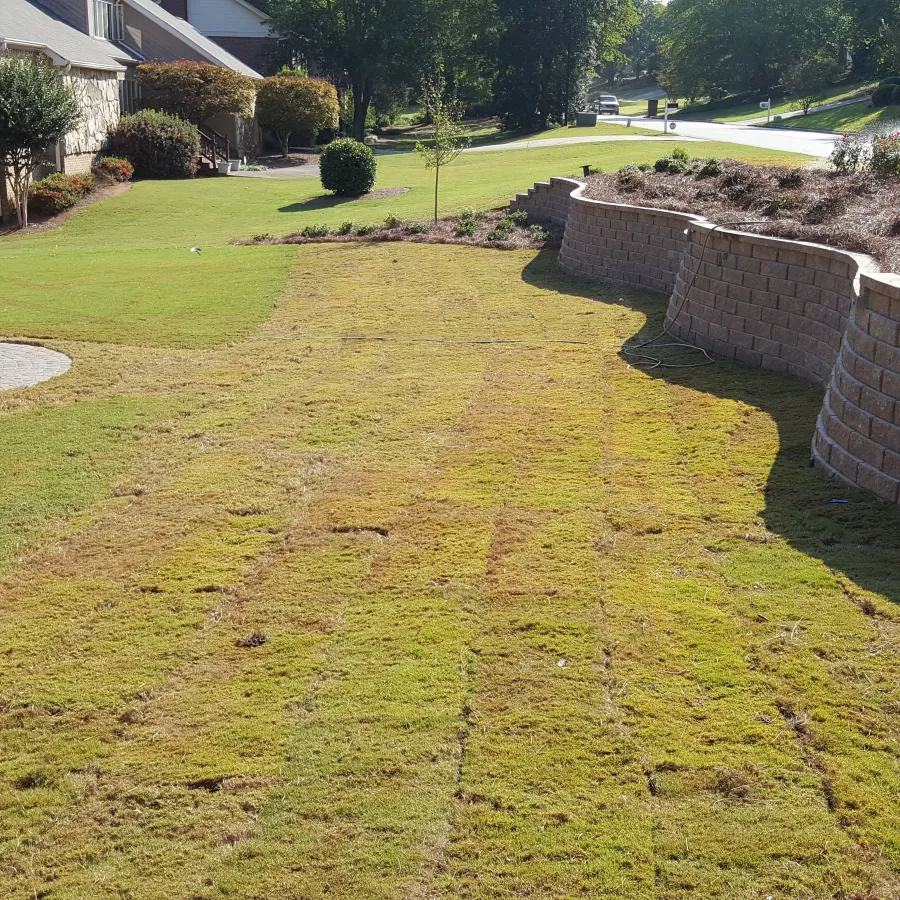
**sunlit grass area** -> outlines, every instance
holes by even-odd
[[[74,358],[68,374],[28,390],[0,392],[0,893],[11,900],[214,900],[477,898],[894,898],[900,870],[896,688],[900,674],[900,514],[808,468],[809,442],[822,393],[787,378],[722,362],[700,368],[636,369],[620,345],[659,334],[667,298],[580,282],[560,273],[554,253],[401,243],[233,247],[231,238],[298,230],[304,223],[428,218],[431,180],[413,156],[380,157],[378,187],[410,187],[402,196],[333,204],[313,180],[223,179],[137,184],[126,194],[83,210],[57,231],[0,239],[0,336],[39,338]],[[498,206],[539,178],[657,158],[660,146],[639,142],[463,155],[446,173],[445,211]],[[781,157],[747,147],[696,144],[696,155]]]

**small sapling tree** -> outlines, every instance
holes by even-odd
[[[828,66],[816,60],[808,60],[798,63],[787,69],[783,76],[783,85],[795,98],[794,105],[803,110],[804,116],[808,114],[818,94],[827,85],[831,73]]]
[[[463,109],[460,103],[454,99],[446,100],[445,95],[446,86],[442,68],[438,65],[435,76],[426,80],[423,86],[423,103],[426,120],[431,123],[426,135],[426,140],[420,141],[416,144],[415,150],[425,161],[426,169],[435,169],[434,222],[438,221],[439,189],[440,172],[442,168],[455,160],[468,145],[469,141],[462,128]]]
[[[0,178],[5,179],[7,169],[12,179],[13,202],[19,226],[23,228],[28,224],[28,193],[32,170],[40,161],[46,151],[64,137],[79,121],[80,113],[74,93],[50,64],[27,57],[10,57],[0,57]]]

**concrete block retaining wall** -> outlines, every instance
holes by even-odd
[[[587,279],[670,294],[666,322],[674,336],[729,359],[794,375],[827,390],[812,444],[813,460],[839,479],[868,490],[889,502],[900,503],[900,277],[881,273],[871,258],[824,246],[723,229],[698,216],[586,199],[580,181],[555,178],[517,196],[511,207],[527,211],[533,218],[565,225],[559,260],[564,270]]]

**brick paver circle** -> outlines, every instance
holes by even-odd
[[[0,342],[0,390],[4,390],[31,386],[65,373],[72,366],[72,361],[64,354],[39,346]]]

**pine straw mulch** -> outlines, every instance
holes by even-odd
[[[350,234],[305,235],[299,232],[278,237],[268,234],[258,235],[250,239],[234,240],[232,244],[241,246],[256,245],[363,242],[367,243],[390,242],[400,242],[467,245],[506,250],[537,249],[560,246],[562,238],[562,229],[543,222],[540,226],[546,237],[538,240],[529,226],[516,227],[505,240],[488,240],[487,235],[505,215],[505,211],[492,211],[480,214],[474,235],[460,235],[456,233],[459,225],[458,218],[444,218],[435,223],[403,222],[398,225],[379,225],[370,233],[357,234],[356,227]],[[416,228],[426,226],[429,230],[424,233],[414,233]],[[414,229],[412,233],[407,230],[410,226]]]
[[[634,173],[624,179],[615,174],[601,174],[577,179],[587,182],[586,196],[604,201],[667,209],[704,216],[715,223],[764,221],[764,225],[752,227],[752,232],[828,245],[853,252],[870,254],[889,272],[900,272],[900,180],[876,178],[867,174],[842,175],[820,168],[795,168],[775,166],[757,166],[725,159],[722,175],[701,178],[697,173],[674,174],[650,172]],[[696,160],[690,167],[699,169]]]

